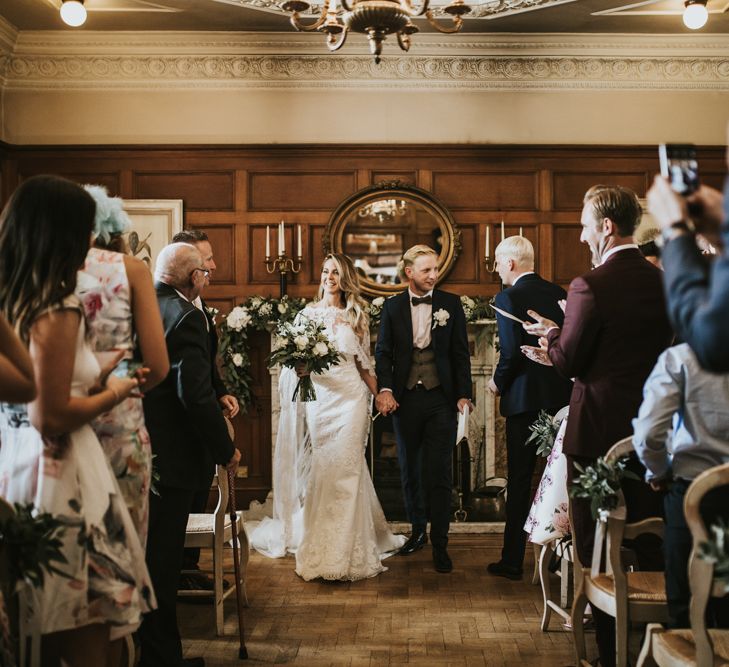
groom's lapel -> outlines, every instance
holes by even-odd
[[[434,314],[443,307],[441,298],[441,294],[438,289],[434,289],[432,295],[432,313]],[[432,328],[435,321],[433,317],[431,317],[431,341],[434,351],[437,350],[438,338],[440,337],[437,335],[438,331],[441,327]]]
[[[413,331],[409,292],[406,290],[399,298],[401,299],[399,307],[407,338],[407,343],[410,348],[412,348],[413,342]]]

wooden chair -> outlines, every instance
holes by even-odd
[[[542,545],[539,553],[538,564],[539,580],[541,585],[544,605],[541,626],[543,632],[548,631],[552,612],[556,613],[563,619],[564,623],[571,625],[571,615],[567,610],[569,602],[569,585],[575,562],[572,542],[563,538],[559,538]],[[560,558],[560,567],[556,573],[560,581],[560,598],[558,602],[552,597],[549,566],[554,555]]]
[[[661,667],[712,667],[729,664],[729,630],[707,630],[705,620],[706,607],[710,597],[722,597],[727,594],[724,583],[715,577],[713,564],[698,557],[699,545],[708,539],[708,532],[699,512],[700,503],[707,492],[717,487],[729,485],[729,463],[708,470],[697,477],[687,490],[684,502],[686,520],[692,535],[693,546],[689,562],[689,582],[691,591],[690,616],[691,629],[666,629],[658,624],[651,624],[647,627],[644,642],[638,661],[638,666],[656,663]]]
[[[227,597],[235,594],[235,585],[231,585],[226,591],[223,585],[223,564],[225,547],[230,545],[234,529],[239,539],[239,557],[241,581],[241,589],[247,607],[248,603],[245,587],[245,576],[249,555],[248,540],[244,529],[241,513],[237,513],[234,526],[227,511],[230,492],[226,467],[217,466],[214,483],[218,491],[218,502],[213,514],[190,514],[187,524],[185,546],[191,548],[212,548],[214,591],[203,590],[179,591],[178,596],[195,597],[213,597],[216,629],[217,636],[224,636],[224,602]],[[232,573],[232,569],[225,571],[226,575]]]
[[[590,568],[584,567],[575,597],[572,612],[573,634],[578,665],[587,664],[584,630],[584,611],[588,603],[615,618],[616,632],[616,667],[628,667],[628,636],[631,622],[664,622],[668,619],[664,577],[664,572],[626,572],[621,557],[621,546],[624,539],[633,539],[640,535],[648,533],[663,537],[663,520],[656,517],[629,524],[626,520],[625,498],[620,494],[617,508],[610,511],[602,511],[597,521],[592,562]],[[606,461],[612,462],[633,451],[632,438],[628,437],[615,444],[606,455]]]

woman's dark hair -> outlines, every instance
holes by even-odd
[[[95,201],[81,186],[61,177],[40,174],[24,181],[15,191],[0,216],[0,311],[16,329],[23,340],[28,342],[31,327],[38,316],[52,307],[60,305],[75,289],[78,270],[82,267],[90,245],[90,237],[94,227]]]

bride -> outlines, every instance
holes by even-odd
[[[281,410],[274,459],[274,518],[263,520],[251,535],[251,545],[266,556],[280,557],[289,552],[296,554],[296,573],[307,581],[317,578],[352,581],[374,576],[386,570],[380,559],[398,551],[406,537],[393,535],[388,526],[367,468],[364,454],[370,421],[371,399],[378,391],[369,352],[369,325],[360,293],[358,276],[350,259],[342,254],[328,254],[324,260],[317,300],[299,315],[325,324],[327,335],[342,355],[340,364],[312,377],[317,399],[302,404],[291,400],[297,380],[297,372],[286,368],[281,369],[279,388]]]

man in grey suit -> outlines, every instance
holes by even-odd
[[[177,667],[181,665],[204,666],[202,658],[183,659],[176,614],[176,595],[182,561],[186,526],[195,493],[210,486],[209,470],[217,463],[235,471],[241,455],[230,440],[224,417],[212,386],[211,355],[205,315],[191,303],[199,295],[208,274],[200,252],[193,246],[183,243],[174,243],[163,248],[158,257],[155,273],[155,287],[163,322],[170,363],[170,372],[163,382],[148,392],[144,399],[145,420],[150,436],[159,479],[157,486],[159,494],[150,495],[150,519],[146,559],[159,607],[145,617],[139,632],[142,646],[141,667]]]

